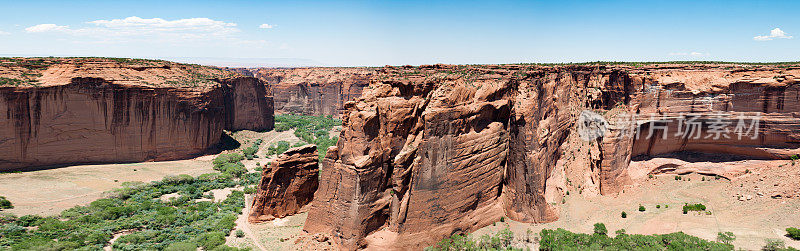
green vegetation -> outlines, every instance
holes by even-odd
[[[734,250],[732,245],[716,242],[706,240],[679,232],[675,233],[660,235],[649,235],[619,234],[612,238],[606,235],[598,234],[587,234],[573,233],[560,228],[555,230],[543,229],[540,234],[540,250]]]
[[[0,209],[10,209],[14,208],[13,204],[5,197],[4,196],[0,196]]]
[[[729,244],[729,245],[736,239],[735,235],[731,232],[719,232],[717,237],[717,241],[722,243]]]
[[[687,214],[689,210],[690,211],[704,211],[706,210],[706,206],[700,203],[694,204],[690,204],[686,203],[683,207],[683,214]]]
[[[786,229],[787,233],[787,236],[795,240],[800,240],[800,229],[792,227]]]
[[[229,197],[219,202],[196,201],[211,190],[238,186],[249,186],[254,184],[251,177],[235,180],[231,175],[224,173],[209,173],[194,178],[187,175],[170,176],[148,184],[140,182],[127,182],[108,197],[94,201],[87,206],[77,206],[62,212],[59,216],[45,217],[33,215],[0,217],[0,249],[25,250],[33,249],[40,250],[101,250],[109,241],[115,233],[123,233],[113,244],[113,249],[124,250],[195,250],[197,246],[209,250],[217,248],[231,248],[223,246],[225,236],[232,231],[238,215],[244,206],[244,193],[234,190]],[[176,194],[180,196],[166,201],[160,198],[167,194]]]
[[[263,141],[262,139],[257,139],[251,146],[246,148],[242,150],[245,157],[249,160],[251,160],[259,157],[255,155],[258,152],[259,148]]]
[[[797,154],[790,157],[790,158],[792,162],[792,166],[794,166],[796,162],[796,161],[800,160],[800,154]]]
[[[606,226],[602,223],[598,223],[594,224],[594,234],[603,235],[607,235],[608,232]]]
[[[627,213],[623,211],[621,214],[622,219],[623,218],[627,218]]]
[[[638,209],[641,213],[642,212],[646,211],[646,209],[643,205],[639,205]]]
[[[430,247],[425,248],[426,251],[435,251],[477,250],[518,250],[511,247],[510,246],[514,238],[513,233],[507,228],[494,235],[485,235],[475,240],[469,236],[461,234],[454,234],[449,238],[442,240]]]
[[[329,135],[329,131],[335,126],[341,125],[341,120],[332,118],[332,116],[316,116],[294,115],[275,115],[275,130],[280,132],[295,129],[294,134],[303,141],[309,144],[313,144],[317,146],[320,162],[324,157],[328,147],[335,145],[338,141],[338,137]],[[270,146],[269,154],[274,153],[279,154],[285,151],[283,148],[287,148],[288,142],[284,143],[279,142],[274,148]],[[275,149],[273,152],[271,149]]]
[[[682,176],[678,175],[677,175],[673,178],[676,180],[682,180]]]
[[[785,243],[783,240],[775,239],[765,239],[766,243],[765,244],[762,248],[763,251],[797,251],[797,249],[791,247],[787,248],[786,249]]]
[[[269,147],[268,150],[267,155],[274,155],[281,154],[287,150],[291,147],[290,143],[286,141],[279,141],[274,145]]]
[[[227,154],[219,154],[218,157],[213,160],[213,169],[221,172],[224,174],[230,175],[234,177],[240,177],[248,171],[241,162],[244,158],[243,156],[237,153],[229,153]]]
[[[658,203],[656,206],[657,209],[660,209],[661,207],[660,203],[659,205]]]

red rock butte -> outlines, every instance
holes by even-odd
[[[0,170],[24,169],[82,163],[136,162],[152,160],[165,160],[189,158],[207,152],[219,143],[224,129],[235,130],[243,129],[270,130],[273,126],[272,98],[261,80],[217,68],[153,60],[106,58],[0,58],[0,109],[5,111],[0,116],[0,147],[5,150],[0,154]]]
[[[800,67],[796,64],[753,65],[747,64],[583,64],[579,65],[489,65],[467,66],[442,65],[387,67],[380,69],[358,99],[344,103],[343,127],[338,145],[329,149],[323,162],[319,184],[304,229],[313,234],[327,234],[342,249],[370,248],[419,249],[457,232],[471,232],[506,217],[523,222],[550,222],[558,219],[558,209],[552,195],[564,191],[564,175],[582,177],[577,182],[584,193],[616,194],[634,182],[628,169],[632,158],[672,153],[705,153],[715,156],[721,154],[760,159],[786,159],[800,151]],[[758,135],[713,138],[712,121],[735,123],[740,120],[757,123]],[[608,121],[607,129],[594,139],[576,141],[581,114],[588,110]],[[678,122],[669,118],[688,116],[701,125],[695,136],[676,135]],[[648,173],[662,173],[675,169],[674,164],[646,166]],[[636,131],[656,134],[649,137],[635,137]],[[725,169],[705,171],[725,177]],[[370,235],[381,233],[380,241],[368,241]]]

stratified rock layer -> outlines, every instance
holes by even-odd
[[[158,61],[119,59],[61,59],[57,58],[35,59],[1,59],[0,74],[4,79],[13,79],[0,87],[0,119],[0,164],[0,170],[22,169],[84,163],[132,162],[189,158],[206,152],[218,144],[224,129],[244,129],[267,130],[273,127],[271,103],[263,83],[254,78],[237,76],[219,69]]]
[[[315,145],[308,145],[289,149],[263,170],[262,177],[252,204],[252,208],[248,220],[254,223],[280,218],[298,213],[302,207],[311,202],[318,185],[319,170],[317,149]]]
[[[285,69],[263,68],[253,68],[249,69],[235,69],[240,72],[248,73],[268,83],[275,98],[275,114],[297,114],[321,116],[328,115],[339,118],[343,110],[344,103],[360,97],[363,89],[375,75],[375,68],[299,68]]]
[[[459,66],[436,65],[417,67],[387,67],[380,70],[360,99],[344,104],[343,128],[338,145],[329,150],[323,162],[319,186],[304,229],[309,232],[329,234],[340,248],[420,249],[456,232],[470,232],[505,217],[524,222],[547,222],[558,219],[558,207],[553,203],[566,186],[578,186],[587,193],[613,194],[634,182],[627,170],[631,158],[686,151],[737,154],[751,158],[785,158],[800,151],[800,121],[797,90],[800,68],[777,66],[717,65],[597,66]],[[648,132],[652,121],[670,123],[650,117],[675,116],[682,112],[689,112],[700,122],[700,140],[687,140],[664,134],[665,138],[636,138],[636,132]],[[742,140],[709,138],[711,121],[718,112],[758,120],[761,124],[761,138]],[[586,109],[608,118],[608,130],[587,141],[577,142],[576,121]],[[702,100],[713,100],[714,106],[700,108]],[[584,180],[569,181],[568,177],[579,177]],[[735,121],[736,116],[722,120]]]

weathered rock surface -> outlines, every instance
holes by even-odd
[[[5,81],[0,87],[0,117],[0,162],[0,170],[8,170],[83,163],[132,162],[188,158],[204,153],[219,144],[223,129],[272,129],[271,98],[267,97],[263,82],[251,77],[243,77],[215,68],[179,64],[163,61],[83,58],[67,59],[54,58],[38,59],[1,58],[0,75]]]
[[[262,177],[252,204],[252,208],[248,220],[254,223],[280,218],[298,213],[302,207],[310,203],[318,186],[319,171],[317,150],[315,145],[308,145],[289,149],[263,170]]]
[[[613,194],[632,184],[643,173],[658,173],[657,165],[640,165],[631,171],[628,165],[632,159],[671,153],[692,152],[739,155],[748,158],[781,159],[800,152],[800,121],[797,90],[800,68],[780,66],[718,65],[665,65],[634,67],[622,65],[548,66],[508,65],[462,66],[435,65],[418,67],[388,67],[381,69],[360,98],[344,104],[343,127],[338,145],[329,150],[324,160],[318,189],[304,229],[309,232],[327,234],[342,249],[365,248],[420,249],[456,232],[469,232],[497,221],[503,216],[522,222],[546,222],[558,219],[558,207],[550,203],[568,186],[578,187],[587,193]],[[673,133],[677,124],[652,117],[677,117],[683,111],[700,121],[700,140],[684,139],[669,133],[655,139],[636,138],[636,132],[649,132],[650,121],[663,122]],[[728,114],[727,121],[737,121],[740,116],[760,123],[761,136],[745,140],[707,137],[717,113]],[[607,130],[588,142],[578,142],[577,122],[585,110],[592,110],[608,119]],[[711,174],[719,172],[690,166],[683,169]],[[713,100],[714,105],[703,108],[704,100]],[[576,162],[586,167],[572,167]],[[581,177],[571,181],[566,177]],[[367,238],[370,234],[381,238]]]
[[[293,68],[289,69],[275,68],[251,68],[249,69],[235,69],[240,72],[247,73],[268,83],[275,98],[275,114],[284,114],[288,113],[320,116],[321,115],[330,115],[338,118],[344,110],[343,107],[344,103],[360,97],[363,89],[375,75],[375,68]]]

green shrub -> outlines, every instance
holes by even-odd
[[[430,247],[425,248],[425,250],[437,251],[442,250],[501,250],[512,249],[510,246],[514,238],[513,232],[506,228],[494,235],[484,235],[475,240],[463,234],[454,234],[450,237],[442,240]]]
[[[597,223],[595,224],[594,225],[594,234],[605,235],[607,235],[607,229],[603,223]]]
[[[774,239],[767,239],[765,240],[765,244],[762,248],[763,251],[773,251],[792,250],[797,250],[795,249],[786,249],[784,240]]]
[[[623,211],[621,214],[622,219],[623,218],[627,218],[627,213]]]
[[[286,141],[279,141],[274,145],[269,147],[268,150],[267,154],[270,155],[276,155],[281,154],[287,150],[291,147],[290,143]]]
[[[673,178],[676,180],[682,180],[682,177],[679,175],[677,175]]]
[[[237,238],[241,238],[245,236],[245,233],[241,230],[237,230],[235,231],[235,235]]]
[[[659,205],[658,203],[656,206],[657,209],[660,209],[661,207],[660,203]]]
[[[252,194],[256,192],[258,190],[254,187],[245,187],[243,190],[244,193],[248,194]]]
[[[216,232],[209,232],[201,234],[195,241],[199,246],[206,250],[209,250],[216,247],[225,244],[225,238],[226,234],[223,232],[214,231]]]
[[[13,204],[5,197],[4,196],[0,196],[0,209],[10,209],[14,208]]]
[[[176,242],[171,244],[164,249],[166,251],[196,251],[198,247],[196,243],[190,242]]]
[[[787,233],[787,236],[795,240],[800,240],[800,229],[792,227],[786,229]]]
[[[638,210],[638,211],[642,212],[646,211],[646,209],[643,205],[639,205]]]
[[[292,115],[275,115],[276,130],[283,131],[295,128],[294,135],[306,143],[316,145],[318,149],[319,157],[320,162],[324,157],[329,146],[337,145],[338,137],[331,137],[328,132],[335,126],[341,125],[341,120],[334,119],[330,116],[314,116]],[[268,154],[279,154],[283,152],[281,146],[288,148],[288,142],[284,145],[278,145],[275,151],[268,151]],[[300,142],[294,147],[303,145],[304,143]]]
[[[731,244],[736,238],[735,235],[731,232],[718,232],[717,241],[723,243],[727,244]]]
[[[683,213],[687,215],[688,211],[704,211],[706,210],[706,206],[701,203],[694,204],[690,204],[686,203],[683,207]]]
[[[540,250],[733,250],[733,246],[722,243],[705,240],[694,236],[687,235],[681,232],[661,235],[646,235],[624,234],[618,235],[613,238],[606,235],[573,233],[560,228],[555,230],[545,229],[540,232]]]

